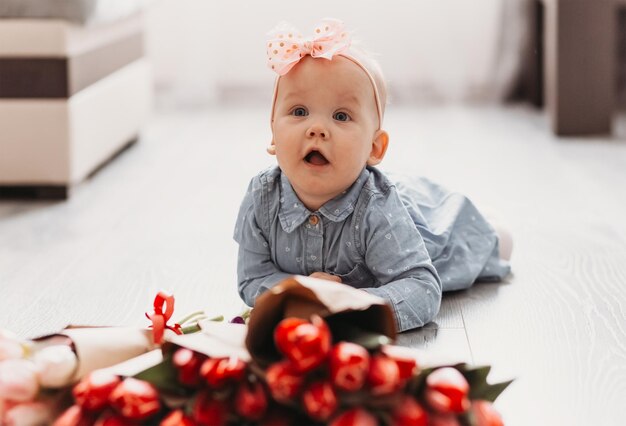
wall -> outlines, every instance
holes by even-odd
[[[244,102],[264,97],[270,92],[274,75],[265,66],[265,33],[282,20],[290,22],[308,36],[320,18],[330,16],[342,19],[368,49],[379,54],[378,58],[391,85],[392,98],[397,102],[435,100],[501,99],[515,81],[524,40],[525,18],[522,6],[527,0],[442,0],[336,1],[320,0],[313,3],[273,0],[259,2],[235,0],[225,2],[194,0],[162,0],[153,4],[147,14],[147,45],[155,66],[158,87],[183,103],[212,103],[232,100]]]

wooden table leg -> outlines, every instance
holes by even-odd
[[[543,0],[545,7],[545,51],[545,64],[544,75],[546,104],[554,133],[558,135],[582,135],[610,133],[614,101],[615,70],[614,66],[617,13],[613,0]]]

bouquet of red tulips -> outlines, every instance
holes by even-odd
[[[419,364],[415,350],[392,345],[395,332],[391,311],[380,299],[346,286],[294,276],[259,298],[247,325],[202,322],[200,333],[175,336],[164,343],[161,349],[144,355],[142,361],[93,372],[82,379],[72,390],[74,404],[56,420],[56,426],[158,424],[163,426],[248,424],[253,425],[289,425],[328,424],[336,426],[359,425],[465,425],[492,426],[504,424],[491,404],[510,382],[489,385],[486,380],[490,367],[473,367],[463,364],[425,368]]]

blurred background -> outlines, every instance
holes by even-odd
[[[310,34],[318,21],[327,16],[342,19],[366,49],[376,53],[388,80],[394,103],[407,103],[483,101],[498,102],[507,99],[517,87],[524,65],[524,56],[530,47],[534,1],[528,0],[479,0],[468,2],[455,0],[427,1],[319,1],[312,7],[276,0],[253,2],[237,0],[226,2],[185,0],[181,1],[163,0],[153,3],[146,16],[146,39],[149,55],[154,66],[155,82],[158,91],[176,104],[206,104],[267,102],[274,75],[266,69],[265,34],[282,20],[290,22],[306,36]]]
[[[265,34],[281,21],[289,21],[307,37],[319,20],[328,16],[343,20],[361,45],[376,55],[388,81],[391,106],[498,106],[520,102],[547,113],[546,133],[561,136],[613,135],[613,116],[626,98],[626,14],[620,9],[621,0],[477,0],[470,2],[455,0],[394,0],[384,3],[372,0],[335,2],[321,0],[311,7],[280,0],[257,2],[238,0],[226,2],[191,0],[0,0],[0,152],[0,196],[36,186],[35,196],[67,197],[68,187],[83,180],[119,150],[137,139],[152,112],[231,107],[269,107],[274,76],[266,66]]]

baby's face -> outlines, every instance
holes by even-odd
[[[383,157],[376,152],[376,143],[383,135],[385,148],[387,134],[379,129],[378,116],[372,84],[363,69],[345,57],[337,56],[333,60],[304,58],[287,74],[280,78],[279,83],[272,126],[275,151],[278,163],[301,200],[309,209],[315,211],[325,203],[340,194],[352,185],[366,164],[377,164]]]

